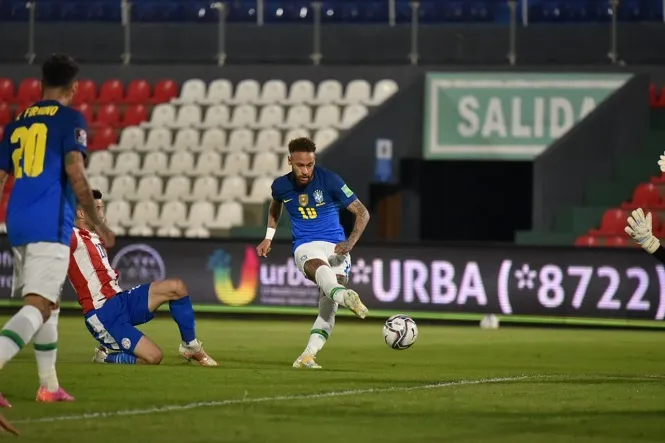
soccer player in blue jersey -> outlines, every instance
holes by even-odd
[[[116,238],[97,213],[92,191],[85,173],[84,159],[87,148],[87,127],[83,115],[69,106],[76,91],[76,77],[80,68],[70,56],[56,54],[47,59],[42,67],[42,99],[29,107],[4,129],[4,138],[0,145],[0,190],[10,173],[14,174],[15,182],[9,201],[6,220],[8,237],[13,253],[13,295],[21,295],[25,305],[0,329],[0,369],[33,339],[40,383],[36,400],[40,402],[71,401],[75,399],[59,386],[56,370],[59,306],[60,293],[67,274],[69,262],[69,246],[73,230],[77,201],[91,220],[107,248],[113,246]],[[0,405],[10,406],[3,398]]]
[[[345,287],[351,266],[350,252],[364,231],[369,220],[369,211],[336,173],[315,165],[315,144],[307,138],[296,138],[289,143],[289,162],[293,171],[278,178],[272,183],[272,199],[269,209],[266,237],[257,247],[257,254],[264,257],[268,254],[284,206],[292,222],[293,248],[295,261],[298,268],[309,279],[318,285],[320,295],[318,316],[313,325],[309,341],[304,351],[292,365],[297,368],[321,368],[314,359],[332,333],[338,304],[347,308],[360,318],[365,318],[368,311],[356,292]],[[355,223],[352,231],[347,239],[339,218],[339,209],[345,209],[355,214]]]

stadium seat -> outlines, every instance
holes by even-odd
[[[208,107],[204,114],[203,121],[197,125],[200,129],[217,128],[227,126],[230,120],[230,113],[229,108],[225,105],[216,104],[212,106]]]
[[[136,193],[128,200],[132,201],[157,200],[162,194],[163,183],[161,179],[155,175],[149,175],[141,178],[138,183]]]
[[[223,201],[236,200],[244,200],[247,194],[247,184],[244,178],[238,175],[233,176],[229,176],[223,179],[221,187],[219,196],[219,200]]]
[[[654,84],[650,84],[649,89],[649,99],[650,107],[653,108],[657,108],[661,107],[660,96],[661,98],[662,93],[658,90]]]
[[[188,202],[199,201],[213,201],[217,195],[219,190],[219,185],[218,181],[215,177],[208,175],[196,178],[192,187],[191,195],[183,196],[183,200]]]
[[[0,126],[0,139],[1,141],[4,135],[4,127],[2,126]]]
[[[150,152],[151,151],[163,150],[164,151],[170,151],[172,146],[172,134],[170,130],[165,128],[155,128],[150,130],[145,144],[141,150]]]
[[[396,93],[398,89],[398,85],[394,80],[388,79],[383,79],[375,84],[371,101],[367,104],[374,106],[379,106],[386,100]]]
[[[336,80],[325,80],[318,85],[316,95],[311,103],[315,105],[319,105],[336,104],[341,102],[343,92],[341,83]]]
[[[160,227],[185,227],[187,222],[187,209],[184,203],[179,201],[167,201],[162,207],[159,218],[155,220],[155,224]]]
[[[206,97],[201,102],[201,104],[211,105],[227,103],[230,103],[233,96],[233,87],[230,81],[223,79],[216,79],[209,84]]]
[[[253,162],[251,170],[244,174],[251,177],[270,176],[276,176],[279,170],[279,159],[276,153],[270,152],[262,152],[254,156]]]
[[[94,125],[95,126],[108,126],[117,127],[121,126],[120,123],[121,116],[119,107],[113,103],[109,103],[101,106],[98,110]]]
[[[10,123],[13,119],[12,113],[9,104],[1,102],[0,103],[0,126],[5,126]]]
[[[195,162],[195,158],[193,154],[185,150],[177,151],[171,155],[168,168],[166,174],[171,176],[191,174],[194,169]]]
[[[76,110],[82,113],[85,119],[88,126],[92,126],[94,122],[94,114],[93,109],[91,105],[87,103],[83,103],[73,106]],[[0,125],[2,124],[0,121]]]
[[[254,204],[262,203],[271,199],[272,195],[271,186],[273,181],[273,177],[260,177],[255,179],[252,185],[251,190],[248,196],[243,200],[249,203],[256,203]]]
[[[140,151],[142,146],[145,144],[145,133],[141,128],[137,127],[130,127],[124,129],[121,133],[119,143],[109,146],[109,149],[115,151],[133,151],[135,150]]]
[[[651,208],[656,209],[665,209],[665,205],[662,201],[657,186],[651,183],[645,183],[637,186],[633,194],[631,202],[621,204],[622,210],[632,210],[640,207],[646,210]]]
[[[190,228],[208,227],[214,221],[215,213],[215,208],[213,204],[207,201],[199,201],[192,204],[190,208],[187,220],[187,226]]]
[[[102,194],[103,198],[107,198],[106,197],[109,191],[109,180],[106,176],[100,175],[96,175],[94,176],[90,176],[89,181],[91,188],[99,190]]]
[[[665,182],[665,172],[663,172],[658,176],[651,177],[650,182],[656,184],[664,184]]]
[[[222,170],[220,174],[227,176],[241,175],[245,175],[249,172],[250,168],[250,159],[248,154],[244,152],[233,152],[226,155],[224,161],[224,165]]]
[[[114,200],[126,200],[134,194],[136,190],[136,181],[134,177],[129,175],[123,175],[115,178],[112,183],[109,192],[109,199]]]
[[[149,83],[145,80],[141,79],[133,80],[129,83],[124,101],[125,104],[134,105],[145,104],[150,102],[151,92]]]
[[[208,229],[204,227],[191,227],[193,228],[188,228],[184,231],[183,236],[187,238],[208,238],[210,237],[210,233]]]
[[[322,151],[329,147],[339,136],[338,132],[334,129],[330,128],[326,128],[317,131],[314,136],[313,140],[318,150]]]
[[[124,92],[123,85],[120,80],[114,79],[110,79],[103,83],[100,89],[99,95],[96,101],[98,104],[121,103],[124,98]]]
[[[589,234],[593,236],[607,236],[620,235],[625,232],[624,230],[628,214],[626,211],[619,209],[608,209],[604,214],[602,218],[600,228],[598,229],[590,229]]]
[[[286,84],[281,80],[274,79],[266,82],[263,85],[260,96],[255,103],[260,105],[277,104],[281,104],[286,100],[287,90]]]
[[[597,237],[589,236],[579,236],[575,241],[575,246],[592,247],[599,246],[599,242]]]
[[[285,129],[304,128],[310,126],[312,119],[312,111],[310,107],[305,105],[296,105],[289,108],[286,115],[285,121],[281,128]]]
[[[256,137],[255,143],[251,148],[247,150],[251,152],[263,152],[272,151],[279,152],[282,148],[282,144],[281,135],[279,131],[275,129],[264,129],[259,131]]]
[[[254,136],[252,131],[247,129],[236,129],[231,132],[228,140],[226,146],[221,150],[224,152],[235,152],[252,149],[254,143]]]
[[[100,151],[98,152],[94,152],[90,154],[87,166],[87,173],[92,176],[103,176],[107,174],[113,167],[113,154],[108,151]]]
[[[353,104],[361,104],[365,105],[370,102],[371,94],[371,85],[366,80],[356,79],[347,84],[344,96],[339,103],[348,105]]]
[[[31,104],[40,100],[41,98],[41,86],[39,80],[35,78],[26,78],[20,83],[16,98],[16,102],[26,107]]]
[[[200,126],[202,119],[202,115],[201,106],[194,104],[187,104],[180,107],[177,114],[173,127],[178,128],[186,128]]]
[[[310,128],[314,129],[334,127],[338,126],[340,119],[340,108],[336,105],[324,105],[318,107],[315,112],[314,119],[309,125]]]
[[[200,79],[189,79],[183,83],[179,97],[172,100],[172,103],[181,105],[201,103],[205,101],[206,93],[206,85],[204,81]]]
[[[120,199],[118,200],[113,200],[108,203],[105,211],[108,224],[116,233],[116,235],[122,235],[117,233],[117,227],[123,228],[129,226],[131,222],[131,209],[129,203],[126,201]]]
[[[89,146],[90,150],[100,150],[105,149],[111,145],[117,143],[117,139],[118,135],[115,129],[107,126],[96,129],[93,136]]]
[[[289,142],[297,138],[305,137],[309,139],[312,135],[310,131],[304,128],[295,128],[287,131],[286,133],[280,149],[275,150],[281,153],[288,153],[288,146]]]
[[[132,175],[139,171],[141,162],[140,156],[138,153],[130,151],[122,151],[116,156],[113,169],[110,170],[106,173],[112,176],[117,175]]]
[[[623,236],[617,236],[609,237],[605,239],[605,245],[609,247],[627,247],[632,245],[628,243],[629,238],[625,235]]]
[[[159,104],[168,102],[178,96],[178,85],[174,81],[169,79],[165,79],[160,81],[155,85],[153,95],[151,102],[155,104]]]
[[[257,110],[255,106],[247,104],[241,104],[243,105],[236,106],[233,110],[231,118],[227,126],[230,128],[235,128],[252,127],[257,119]]]
[[[201,177],[211,175],[219,175],[221,171],[222,159],[221,155],[217,152],[213,151],[205,151],[198,156],[192,175]]]
[[[200,135],[199,131],[191,128],[187,128],[179,130],[176,134],[172,147],[173,151],[184,150],[188,150],[194,152],[198,151],[200,143],[199,136]]]
[[[280,163],[280,167],[278,173],[278,175],[282,175],[287,174],[292,171],[291,165],[289,165],[288,160],[288,155],[284,155],[281,162]]]
[[[141,176],[152,175],[165,175],[168,168],[168,155],[161,151],[151,151],[144,157],[142,167],[140,171],[137,171],[137,175]]]
[[[128,235],[134,237],[153,237],[154,233],[153,229],[147,226],[132,226],[127,232]]]
[[[345,107],[342,113],[341,121],[338,126],[341,129],[349,129],[355,125],[360,121],[368,115],[368,109],[364,105],[358,104],[353,104]]]
[[[96,84],[91,80],[82,79],[78,81],[77,91],[73,98],[72,103],[74,105],[86,104],[90,104],[94,103],[97,99],[97,91]]]
[[[213,150],[223,151],[226,145],[226,132],[221,129],[213,128],[215,129],[209,129],[204,132],[201,138],[200,148],[202,152],[207,151],[215,151]]]
[[[284,120],[284,108],[279,105],[268,105],[263,107],[259,113],[257,121],[252,125],[255,129],[259,129],[275,127],[280,127]]]
[[[161,227],[156,230],[154,234],[158,237],[167,238],[177,238],[182,237],[182,231],[178,228],[174,226],[169,226],[167,227]]]
[[[139,201],[134,207],[129,227],[130,226],[147,226],[154,227],[158,225],[157,221],[159,220],[159,207],[157,203],[153,201]]]
[[[164,191],[161,197],[159,197],[159,201],[163,201],[165,202],[183,200],[190,194],[190,181],[187,177],[183,176],[171,176],[166,183]]]
[[[163,103],[157,105],[153,108],[150,120],[141,124],[142,127],[155,128],[173,127],[176,120],[176,107],[170,104]]]
[[[298,80],[291,85],[287,99],[282,103],[289,105],[309,104],[314,101],[315,89],[314,85],[311,81],[307,80]]]
[[[131,105],[126,108],[124,113],[120,124],[122,127],[137,126],[148,119],[148,110],[144,105],[140,104],[134,104],[136,105]]]
[[[215,219],[209,224],[209,229],[229,229],[236,226],[241,226],[244,221],[243,206],[237,201],[228,201],[219,205]]]
[[[8,78],[0,78],[0,102],[9,103],[15,103],[15,97],[14,84],[12,80]]]
[[[260,84],[256,80],[246,79],[238,83],[235,92],[234,96],[228,101],[232,104],[241,105],[251,103],[255,103],[258,101],[260,93]]]

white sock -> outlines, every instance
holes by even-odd
[[[199,343],[198,339],[194,339],[194,340],[188,343],[184,342],[182,343],[187,347],[196,347],[200,346],[200,341]]]
[[[59,388],[59,384],[56,369],[58,330],[59,309],[52,311],[50,317],[37,332],[34,337],[34,345],[39,377],[41,386],[45,387],[50,392],[56,392]]]
[[[0,369],[16,355],[25,344],[29,343],[35,334],[43,324],[43,318],[40,310],[33,306],[26,305],[8,321],[0,332]]]
[[[304,354],[315,356],[322,348],[325,344],[327,339],[318,333],[312,333],[306,348]]]
[[[325,293],[325,295],[333,299],[337,303],[345,307],[343,293],[340,289],[347,289],[338,283],[336,274],[334,272],[329,266],[319,266],[315,273],[315,280],[320,289]]]

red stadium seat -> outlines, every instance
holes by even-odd
[[[0,102],[13,103],[15,99],[14,92],[14,85],[12,80],[7,78],[0,78]]]
[[[4,127],[2,126],[0,126],[0,141],[2,141],[4,133]]]
[[[141,104],[150,102],[150,86],[148,82],[144,80],[134,80],[128,85],[127,93],[125,99],[125,103],[130,104]]]
[[[604,214],[602,218],[600,228],[598,229],[592,229],[589,231],[589,235],[594,236],[605,236],[620,235],[625,232],[624,229],[626,225],[626,220],[629,214],[625,211],[620,209],[608,209]]]
[[[105,127],[102,127],[96,130],[91,140],[89,148],[91,151],[107,149],[110,144],[117,143],[118,136],[116,130],[109,126]]]
[[[665,173],[661,173],[661,175],[657,176],[651,177],[650,182],[656,184],[661,184],[665,183]]]
[[[665,107],[665,86],[663,86],[657,95],[657,103],[656,101],[655,107],[660,108]]]
[[[93,123],[94,119],[94,114],[93,109],[91,105],[87,103],[82,103],[75,106],[73,107],[77,110],[83,114],[85,118],[87,123],[89,126]]]
[[[630,246],[629,241],[629,240],[632,242],[628,236],[624,235],[625,236],[618,236],[610,237],[606,238],[605,243],[606,246],[611,247],[626,247]]]
[[[114,104],[110,103],[103,106],[98,109],[96,119],[94,124],[97,126],[111,126],[116,127],[120,126],[120,111],[118,107]]]
[[[3,197],[0,203],[0,223],[5,223],[6,221],[7,212],[8,202],[9,199],[4,196]]]
[[[599,245],[598,239],[596,237],[586,236],[579,236],[575,241],[575,246],[592,247],[600,246]]]
[[[121,124],[122,127],[139,125],[140,123],[148,120],[148,112],[145,106],[138,104],[126,108]]]
[[[19,104],[14,115],[16,117],[17,117],[31,105],[31,103],[22,103],[20,104]]]
[[[649,89],[649,99],[650,107],[655,108],[659,107],[659,92],[655,85],[654,84],[650,84]]]
[[[622,204],[621,208],[625,210],[632,210],[640,207],[646,210],[650,208],[660,209],[665,208],[665,206],[661,200],[660,193],[658,187],[651,183],[644,183],[637,186],[633,194],[631,202],[625,203]]]
[[[152,98],[152,102],[156,104],[170,101],[172,99],[177,97],[179,92],[179,87],[173,80],[167,79],[159,81],[155,86],[154,93]]]
[[[41,86],[39,81],[35,78],[29,78],[23,80],[20,84],[17,95],[16,100],[19,104],[26,106],[33,104],[41,99]]]
[[[79,80],[78,85],[77,92],[73,99],[73,104],[75,105],[85,103],[95,103],[97,96],[97,91],[96,84],[91,80]]]
[[[9,104],[1,102],[0,103],[0,126],[4,126],[11,122],[12,120],[12,113]]]
[[[113,79],[105,82],[101,87],[97,103],[101,104],[116,103],[121,103],[123,100],[123,86],[121,82],[117,79]]]

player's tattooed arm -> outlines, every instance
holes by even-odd
[[[3,190],[9,175],[7,171],[1,170],[0,171],[0,192],[4,191]]]
[[[92,190],[86,175],[83,154],[77,151],[70,151],[65,158],[65,169],[79,204],[94,225],[100,225],[102,221],[97,212]]]
[[[351,245],[355,245],[366,228],[370,218],[369,212],[362,202],[356,198],[346,209],[355,215],[355,220],[353,228],[347,240]]]
[[[283,202],[273,199],[270,204],[268,214],[268,221],[267,226],[270,228],[276,229],[280,220],[283,208]]]

